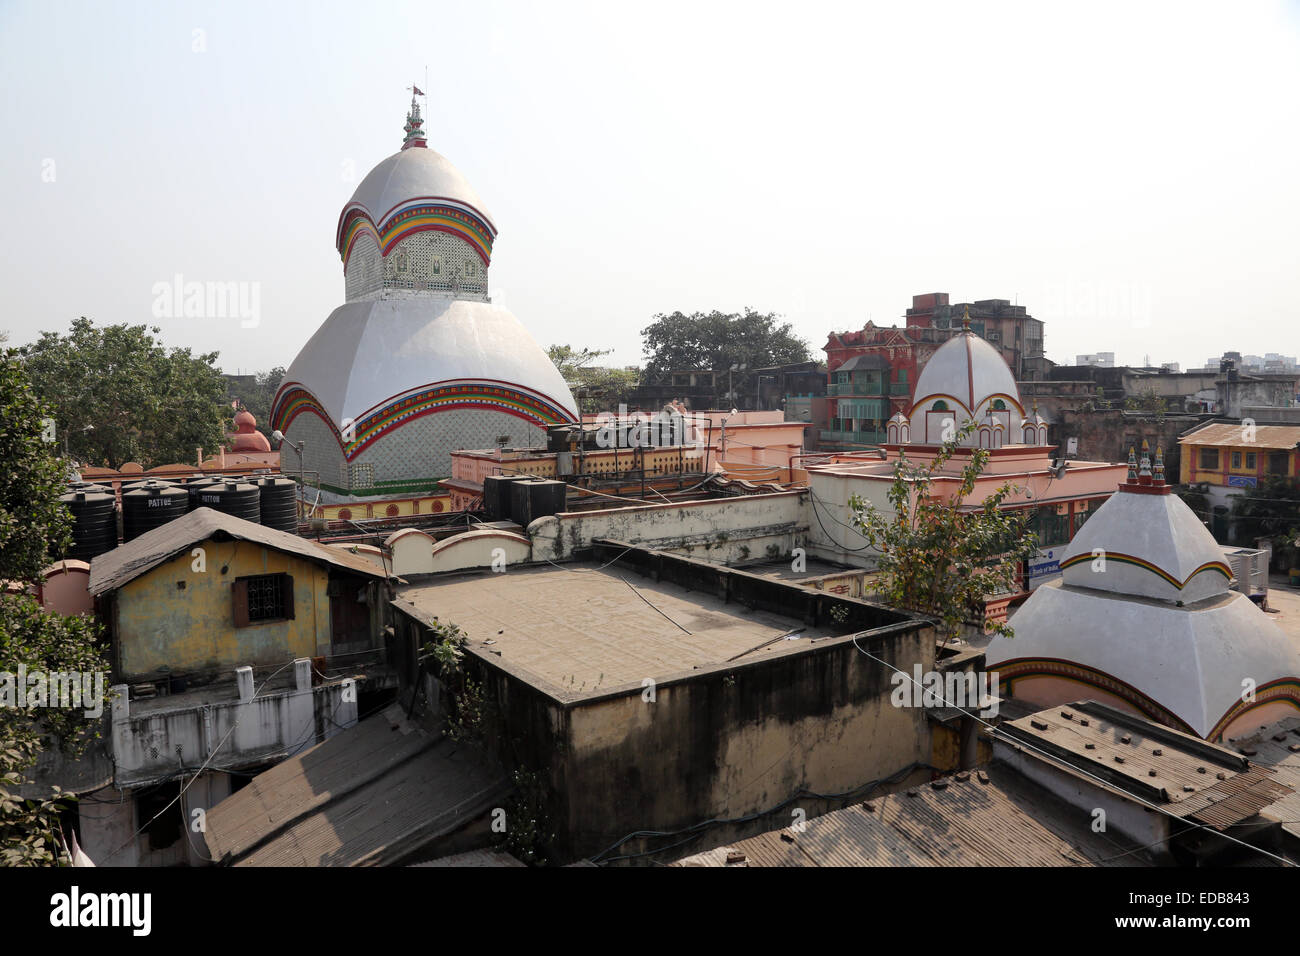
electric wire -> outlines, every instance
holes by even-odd
[[[234,722],[230,728],[217,745],[209,754],[194,776],[181,789],[180,793],[148,821],[136,830],[127,840],[105,859],[105,863],[114,858],[127,847],[132,845],[141,833],[173,805],[179,802],[185,791],[197,779],[237,728],[247,713],[247,709]],[[263,691],[276,674],[293,664],[292,659],[269,675],[263,683]],[[258,697],[256,689],[254,693],[250,698],[250,703]]]

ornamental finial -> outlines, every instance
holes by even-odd
[[[423,129],[423,120],[419,104],[416,97],[425,95],[418,87],[413,85],[411,89],[413,93],[411,102],[411,106],[406,119],[406,124],[404,128],[406,135],[401,148],[404,150],[411,147],[426,148],[427,143]]]
[[[969,331],[970,329],[969,305],[963,305],[963,318],[962,323],[963,331]]]
[[[1136,480],[1137,476],[1137,465],[1134,447],[1130,446],[1127,462],[1128,468],[1127,479],[1131,482]]]
[[[1159,482],[1164,482],[1165,473],[1162,445],[1157,448],[1154,466],[1154,479]]]
[[[1139,476],[1151,476],[1151,464],[1149,450],[1149,443],[1145,438],[1142,443],[1142,453],[1140,461],[1140,465]]]

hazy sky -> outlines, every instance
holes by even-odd
[[[412,81],[428,92],[428,140],[473,182],[499,227],[491,271],[495,295],[541,342],[615,349],[618,363],[640,362],[640,331],[657,311],[755,308],[784,314],[820,355],[828,331],[899,322],[914,293],[949,291],[955,300],[1015,298],[1043,321],[1049,358],[1112,350],[1120,362],[1201,362],[1224,351],[1300,353],[1300,5],[1294,2],[1187,3],[667,3],[65,3],[0,3],[0,182],[9,225],[0,241],[5,300],[0,325],[17,345],[84,314],[100,322],[157,322],[165,343],[219,351],[226,371],[285,366],[345,294],[334,234],[338,214],[365,171],[398,149]],[[184,281],[256,283],[258,319],[152,317],[156,283]]]

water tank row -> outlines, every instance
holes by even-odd
[[[149,479],[122,484],[121,493],[121,539],[128,542],[197,508],[206,507],[288,533],[297,532],[296,483],[286,477],[258,476],[250,482],[222,477],[201,477],[184,484],[158,479]],[[71,484],[69,492],[59,497],[73,516],[73,543],[66,556],[85,561],[116,547],[118,539],[118,513],[112,487],[79,481]]]

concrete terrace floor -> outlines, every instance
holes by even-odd
[[[426,614],[457,625],[468,635],[469,647],[479,654],[498,654],[504,662],[524,670],[569,696],[586,696],[723,663],[743,653],[737,663],[807,648],[812,640],[834,637],[841,632],[827,628],[806,628],[801,620],[721,601],[711,593],[690,590],[613,567],[603,569],[592,563],[574,563],[559,567],[513,569],[503,573],[478,573],[401,587],[397,594]],[[798,635],[765,647],[760,645],[798,631]]]
[[[1285,586],[1280,586],[1274,582],[1270,584],[1268,595],[1268,618],[1280,627],[1287,636],[1300,642],[1300,590]]]

